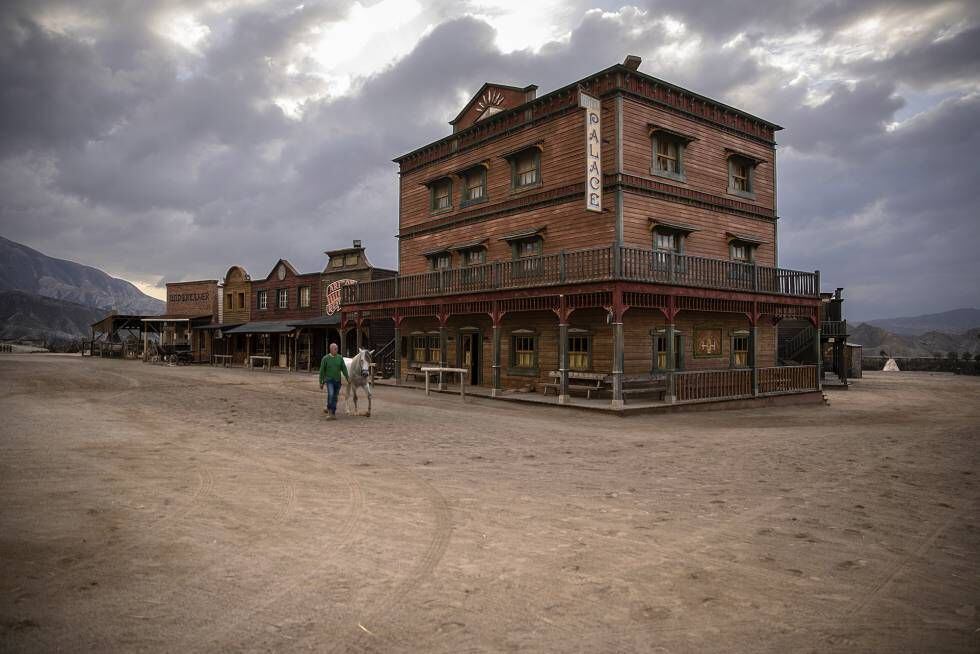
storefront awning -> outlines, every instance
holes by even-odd
[[[293,331],[294,327],[286,322],[270,321],[257,321],[243,324],[237,327],[231,329],[225,330],[224,334],[257,334],[280,333],[287,333]]]
[[[340,314],[339,312],[332,315],[319,316],[301,321],[290,322],[289,324],[294,327],[304,328],[315,327],[319,327],[338,326],[340,323]]]
[[[193,328],[201,330],[223,330],[227,331],[233,328],[239,327],[242,323],[223,324],[217,323],[211,323],[211,324],[196,326]]]
[[[210,318],[210,314],[196,315],[191,315],[183,314],[179,315],[175,314],[163,315],[141,318],[143,322],[188,322],[192,320]]]

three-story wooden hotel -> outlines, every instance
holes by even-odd
[[[393,320],[396,376],[401,377],[419,366],[438,364],[469,368],[472,383],[491,387],[493,395],[515,387],[554,388],[561,404],[582,380],[605,380],[614,408],[644,394],[659,392],[667,402],[737,398],[819,390],[818,365],[779,365],[775,325],[783,318],[807,320],[820,332],[819,273],[781,269],[777,262],[776,166],[775,133],[778,125],[639,72],[640,58],[628,57],[626,61],[537,98],[536,88],[486,83],[451,122],[453,133],[395,159],[399,167],[398,276],[344,287],[343,320],[364,323]],[[819,363],[819,337],[811,359]]]

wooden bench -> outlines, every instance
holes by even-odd
[[[233,355],[213,354],[212,356],[211,365],[213,366],[219,363],[224,367],[229,367],[232,362]]]
[[[576,372],[568,371],[569,387],[569,394],[573,391],[584,391],[586,395],[587,399],[591,399],[591,393],[604,390],[608,375],[600,373]],[[558,371],[551,371],[548,376],[559,381],[544,385],[544,395],[548,394],[549,389],[554,390],[556,395],[559,395],[561,373]]]

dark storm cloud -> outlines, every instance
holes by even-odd
[[[847,57],[830,50],[821,56],[837,75],[827,84],[779,67],[753,50],[806,29],[821,47],[862,18],[930,10],[929,3],[807,2],[697,3],[663,0],[635,9],[611,2],[605,14],[577,1],[562,12],[578,17],[567,39],[532,50],[501,53],[489,24],[460,15],[460,3],[437,3],[427,9],[426,20],[434,26],[405,57],[355,82],[349,94],[307,102],[299,119],[285,115],[273,98],[318,92],[322,85],[310,60],[287,72],[282,61],[314,29],[344,17],[351,3],[277,2],[218,10],[164,0],[144,3],[106,1],[86,4],[84,21],[63,32],[42,27],[46,16],[79,10],[68,2],[7,4],[0,18],[0,233],[52,253],[91,263],[131,277],[177,279],[219,275],[232,263],[243,263],[255,277],[263,277],[280,255],[307,271],[323,266],[322,250],[363,238],[375,263],[394,266],[398,175],[390,159],[445,135],[464,98],[487,80],[519,85],[537,83],[545,93],[636,53],[644,56],[643,70],[756,113],[787,127],[779,136],[780,260],[785,267],[820,268],[827,283],[848,286],[853,310],[865,317],[908,311],[909,288],[930,299],[926,310],[980,303],[975,290],[950,280],[980,276],[976,261],[978,182],[971,156],[978,146],[977,126],[977,15],[973,5],[946,5],[940,26],[913,33],[883,55]],[[197,12],[210,31],[192,53],[161,37],[154,27],[179,5]],[[950,99],[893,129],[910,88],[925,92],[938,87]],[[668,15],[686,24],[682,34],[671,31],[661,19]],[[670,54],[695,38],[699,46],[681,58]]]

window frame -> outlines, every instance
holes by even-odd
[[[237,309],[244,310],[246,307],[246,294],[243,290],[237,293],[239,302]]]
[[[566,349],[568,353],[569,367],[569,371],[574,372],[591,372],[593,369],[593,345],[594,343],[592,331],[586,329],[569,327],[567,337]],[[572,365],[572,351],[571,344],[573,339],[583,339],[586,345],[585,353],[585,367],[576,367]]]
[[[751,335],[749,330],[732,330],[730,337],[730,368],[737,369],[752,368],[751,353]],[[744,339],[745,349],[736,349],[737,341]],[[744,363],[737,363],[737,354],[744,353]]]
[[[460,207],[465,207],[488,201],[488,180],[487,167],[483,165],[478,165],[466,170],[461,174]],[[479,186],[482,190],[482,196],[475,198],[469,198],[469,190],[476,187],[470,187],[470,179],[475,174],[480,176],[481,182]]]
[[[453,265],[453,253],[447,249],[425,255],[428,262],[429,272],[443,272],[441,271],[452,269]],[[444,260],[448,262],[446,266],[439,266],[437,263]]]
[[[453,193],[453,181],[451,177],[446,176],[433,181],[429,183],[430,205],[430,213],[440,213],[450,211],[453,209],[452,197]],[[444,196],[446,200],[446,206],[443,207],[437,206],[437,198],[443,198]],[[437,189],[441,188],[444,184],[447,189],[445,196],[441,195],[437,195]]]
[[[512,253],[512,276],[517,278],[524,277],[531,277],[541,274],[543,267],[543,261],[539,258],[543,256],[543,237],[539,234],[534,234],[529,236],[512,240],[510,244]],[[528,244],[534,246],[536,251],[532,254],[522,254],[522,246]]]
[[[687,139],[661,131],[654,131],[651,135],[651,148],[652,156],[650,174],[680,182],[686,182],[686,169],[685,162],[686,148],[689,142]],[[659,146],[662,142],[676,147],[676,162],[677,172],[659,169],[658,162],[660,157]]]
[[[516,329],[509,332],[508,349],[508,375],[515,376],[531,376],[535,377],[539,375],[540,339],[538,332],[534,330],[526,329]],[[518,338],[530,338],[532,358],[531,366],[517,366],[517,349],[516,347]]]
[[[268,310],[268,291],[265,289],[257,291],[257,309],[263,311]]]
[[[304,285],[299,287],[297,292],[298,300],[298,308],[310,308],[312,303],[312,287],[309,285]],[[304,301],[304,290],[306,293],[305,304]]]
[[[358,265],[360,259],[359,254],[355,253],[349,253],[344,255],[343,266],[354,266]]]
[[[541,157],[541,148],[534,146],[530,146],[512,154],[508,157],[510,166],[511,178],[511,192],[517,192],[541,186],[542,182]],[[520,173],[518,171],[519,162],[525,155],[530,155],[535,173],[535,181],[527,183],[519,183],[519,176],[528,172]]]
[[[666,362],[667,349],[662,350],[658,349],[658,341],[662,339],[666,347],[666,328],[656,329],[650,331],[652,339],[652,351],[651,374],[660,374],[668,371],[667,367],[661,367],[659,361],[659,355],[662,351]],[[685,354],[684,350],[685,342],[685,336],[683,332],[675,328],[674,332],[675,344],[675,365],[674,372],[683,371],[685,364]]]
[[[285,310],[289,308],[289,297],[288,288],[276,288],[276,309],[281,310]]]
[[[750,199],[756,199],[755,180],[755,170],[760,162],[744,155],[736,154],[730,154],[728,158],[728,194]],[[736,178],[735,171],[737,166],[744,166],[746,170],[745,181],[746,189],[738,189],[736,186]]]
[[[411,346],[407,351],[409,365],[411,365],[427,363],[426,357],[428,352],[427,343],[427,334],[424,332],[411,332]],[[416,352],[419,349],[423,354],[422,360],[417,359]],[[421,340],[421,348],[417,347]]]

